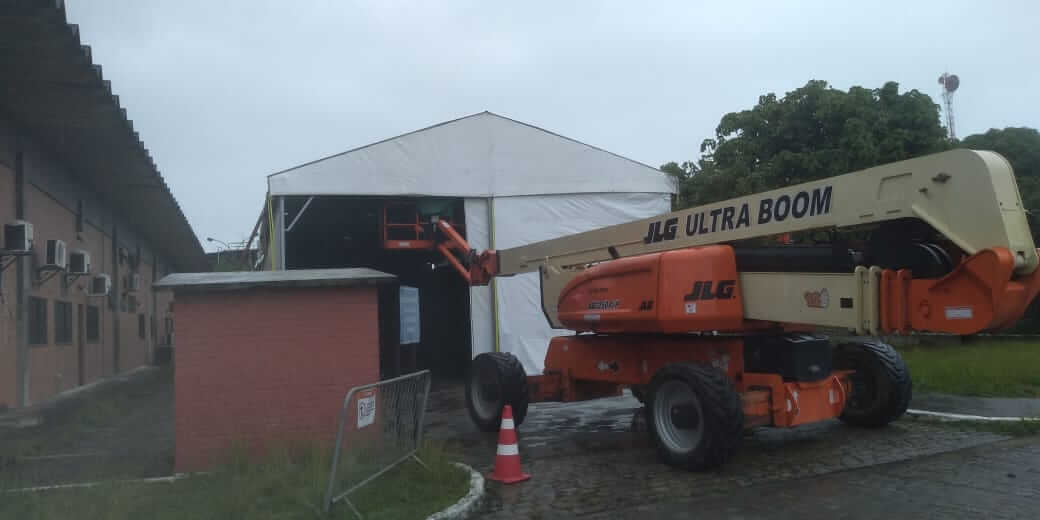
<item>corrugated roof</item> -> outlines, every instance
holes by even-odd
[[[52,0],[1,0],[0,8],[0,108],[56,156],[79,181],[92,187],[179,270],[202,270],[207,267],[203,249],[181,209],[161,175],[108,81],[103,78],[101,66],[92,62],[90,47],[80,43],[78,25],[68,24],[63,2]]]

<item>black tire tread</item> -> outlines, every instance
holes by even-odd
[[[837,345],[834,352],[836,366],[842,366],[841,357],[863,352],[871,357],[876,367],[889,382],[891,389],[885,402],[879,405],[875,412],[867,415],[859,415],[844,413],[839,418],[850,424],[867,427],[882,427],[901,417],[907,411],[912,395],[912,382],[909,370],[901,356],[892,346],[877,339],[864,339]]]
[[[503,386],[503,403],[512,406],[514,423],[518,427],[523,422],[527,414],[529,402],[527,377],[522,365],[518,359],[510,353],[504,352],[492,352],[479,354],[471,363],[470,370],[475,370],[480,363],[493,362],[499,380]],[[489,420],[485,420],[478,416],[472,402],[471,378],[467,376],[466,381],[466,402],[469,413],[473,422],[483,432],[498,432],[501,422],[501,411],[497,412],[494,417]]]
[[[657,450],[662,459],[670,465],[696,471],[717,467],[725,463],[734,455],[742,440],[744,418],[741,398],[726,373],[712,367],[693,363],[678,363],[663,367],[654,376],[647,393],[647,409],[652,410],[658,387],[668,380],[679,379],[691,386],[701,402],[703,418],[707,423],[701,445],[688,454],[673,453],[661,442],[655,430],[655,423],[652,417],[648,417],[648,427]]]

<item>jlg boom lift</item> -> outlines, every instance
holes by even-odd
[[[577,401],[618,394],[626,385],[645,404],[651,436],[664,462],[696,470],[719,465],[731,458],[746,427],[790,427],[837,417],[853,425],[880,427],[903,415],[911,397],[911,376],[895,349],[870,337],[833,344],[814,328],[843,329],[858,336],[926,331],[965,334],[1008,327],[1018,319],[1040,289],[1037,254],[1012,169],[1003,157],[988,151],[955,150],[515,248],[476,253],[446,221],[438,222],[438,248],[471,284],[486,284],[491,277],[539,271],[544,314],[554,328],[574,330],[575,334],[551,339],[542,375],[526,377],[517,359],[508,353],[484,353],[473,359],[466,397],[472,419],[483,431],[497,430],[502,404],[512,404],[517,423],[524,419],[529,401]],[[830,237],[824,244],[777,246],[766,237],[807,231]]]

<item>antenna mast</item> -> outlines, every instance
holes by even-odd
[[[952,105],[952,99],[954,92],[959,88],[959,76],[952,74],[944,73],[939,77],[938,82],[943,87],[942,95],[946,119],[946,124],[948,131],[948,137],[951,139],[956,139],[956,135],[954,117]]]

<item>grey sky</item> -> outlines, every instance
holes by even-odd
[[[751,107],[764,92],[784,93],[819,78],[842,90],[856,84],[874,89],[889,79],[929,94],[939,103],[937,78],[946,68],[962,77],[954,108],[960,137],[1004,126],[1040,126],[1040,37],[1040,2],[917,1],[848,3],[835,1],[795,2],[514,2],[415,2],[140,0],[66,0],[70,22],[80,24],[81,38],[92,50],[200,238],[211,236],[227,241],[245,240],[263,203],[268,173],[435,123],[488,109],[653,165],[697,157],[700,142],[711,135],[723,113]]]

